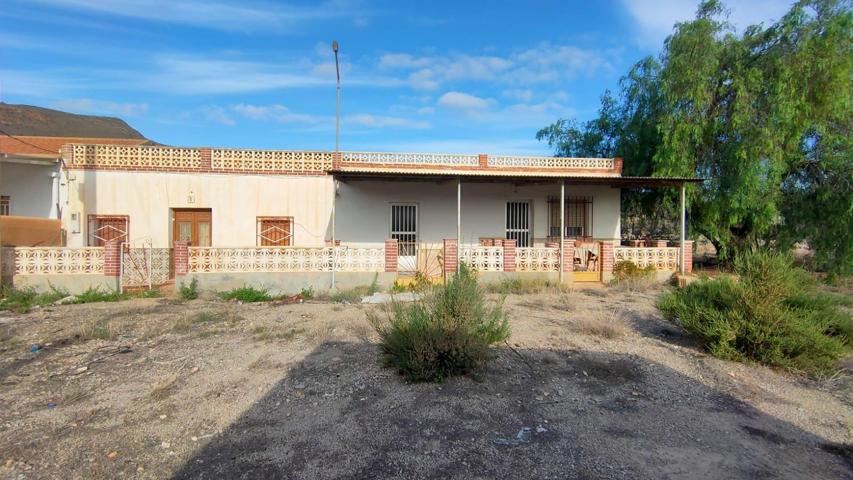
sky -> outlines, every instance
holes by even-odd
[[[535,139],[536,131],[560,118],[594,118],[602,92],[617,87],[619,78],[642,56],[657,55],[675,22],[692,18],[698,2],[681,0],[535,1],[446,1],[414,2],[356,0],[305,1],[209,0],[4,0],[0,15],[0,101],[35,105],[79,113],[121,117],[153,141],[171,145],[308,150],[333,150],[335,145],[335,66],[331,40],[339,41],[342,94],[340,150],[447,152],[534,155],[550,155],[549,146]],[[779,19],[791,5],[786,0],[730,0],[731,22],[738,28]]]

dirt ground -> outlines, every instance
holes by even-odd
[[[0,313],[0,478],[353,478],[853,478],[853,384],[845,374],[818,383],[760,367],[721,361],[702,353],[679,328],[663,320],[653,305],[660,291],[632,292],[602,289],[564,294],[510,295],[506,300],[513,332],[510,342],[496,349],[496,357],[482,373],[437,384],[407,384],[379,362],[376,340],[364,317],[373,306],[308,303],[291,305],[242,305],[212,300],[137,299],[120,303],[46,307],[25,315]],[[45,346],[31,353],[33,343]]]

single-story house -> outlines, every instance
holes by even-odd
[[[59,208],[66,239],[67,268],[37,257],[43,252],[16,250],[14,275],[35,283],[50,270],[68,270],[66,274],[96,273],[111,278],[121,287],[148,286],[197,278],[201,286],[219,289],[255,283],[280,292],[295,292],[306,286],[322,289],[378,282],[388,284],[419,275],[437,278],[455,270],[459,262],[467,262],[488,280],[524,275],[563,281],[608,281],[616,261],[627,260],[668,272],[690,269],[690,242],[661,238],[640,246],[621,246],[620,189],[640,186],[680,188],[696,179],[623,177],[620,158],[571,158],[469,154],[284,151],[75,143],[62,146]]]

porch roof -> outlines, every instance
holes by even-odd
[[[607,185],[621,188],[644,187],[675,187],[690,183],[700,183],[705,179],[692,177],[633,177],[613,176],[579,173],[551,172],[523,172],[515,171],[511,172],[493,171],[442,171],[420,170],[401,172],[379,171],[372,170],[354,171],[348,169],[344,171],[330,171],[329,173],[342,181],[355,180],[416,181],[436,181],[460,178],[467,182],[490,183],[514,183],[518,184],[551,183],[561,180],[568,184]]]

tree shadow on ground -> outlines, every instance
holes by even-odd
[[[709,387],[664,366],[635,356],[595,352],[497,349],[496,357],[478,377],[454,378],[442,384],[405,384],[394,372],[377,364],[378,350],[372,343],[330,343],[319,346],[228,428],[193,456],[173,478],[293,478],[297,479],[360,478],[814,478],[851,478],[851,448],[837,445],[759,411],[732,396]],[[529,442],[499,446],[497,439],[513,440],[524,426],[531,429]]]

